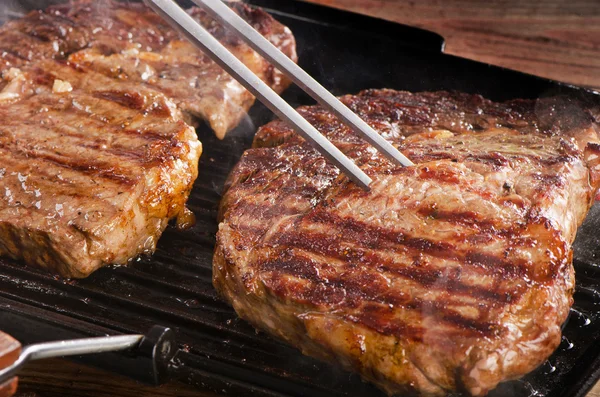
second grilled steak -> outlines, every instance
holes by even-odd
[[[502,381],[522,376],[546,360],[560,342],[561,329],[571,305],[574,282],[571,246],[578,226],[583,220],[600,185],[600,139],[597,121],[598,110],[565,98],[495,103],[473,95],[440,93],[415,94],[385,90],[344,97],[343,101],[417,163],[414,167],[400,168],[392,165],[328,112],[318,107],[303,107],[300,112],[375,180],[369,193],[355,186],[282,122],[276,121],[260,129],[253,149],[247,151],[232,173],[222,204],[223,220],[219,228],[214,263],[214,284],[242,317],[297,346],[306,354],[341,363],[390,393],[441,395],[456,390],[482,396]]]
[[[254,97],[208,57],[183,38],[155,13],[143,4],[110,0],[73,0],[63,5],[53,6],[44,11],[32,12],[24,18],[6,24],[0,31],[0,71],[13,67],[19,67],[42,58],[68,61],[76,67],[85,67],[120,81],[138,83],[161,92],[174,101],[182,111],[206,120],[219,138],[223,138],[228,131],[238,125],[254,102]],[[189,10],[190,14],[205,27],[256,74],[275,90],[281,92],[289,85],[289,81],[247,45],[225,30],[204,12],[194,7]],[[233,9],[292,59],[296,61],[295,41],[291,31],[262,10],[249,7],[240,2],[232,2]]]

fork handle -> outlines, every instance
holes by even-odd
[[[21,352],[21,344],[9,335],[0,331],[0,371],[8,367],[16,362]],[[11,397],[16,391],[18,382],[17,377],[14,377],[2,384],[0,384],[0,397]]]

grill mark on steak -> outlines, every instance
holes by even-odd
[[[401,321],[386,321],[384,316],[387,312],[385,308],[378,308],[369,313],[351,314],[343,316],[344,319],[352,322],[360,326],[366,326],[384,335],[390,336],[397,335],[401,335],[406,338],[415,342],[423,342],[423,328],[414,327]]]
[[[425,288],[455,293],[469,297],[482,299],[493,305],[500,303],[512,303],[519,299],[521,291],[517,290],[510,293],[496,290],[494,286],[487,288],[476,285],[465,284],[460,281],[460,275],[436,269],[420,267],[414,264],[404,267],[400,267],[392,261],[370,253],[360,252],[348,249],[345,256],[334,250],[313,250],[309,251],[302,247],[294,246],[286,247],[287,253],[275,259],[259,260],[252,264],[264,271],[277,271],[307,280],[345,288],[355,286],[349,289],[355,291],[358,284],[362,289],[364,284],[357,283],[356,279],[350,278],[346,279],[342,278],[320,277],[315,265],[326,267],[327,263],[323,259],[317,263],[314,259],[310,259],[297,249],[302,249],[306,253],[311,252],[347,263],[346,271],[351,273],[358,266],[366,266],[374,270],[372,275],[379,275],[383,273],[389,273],[417,283]],[[400,301],[395,301],[392,295],[383,300],[377,300],[386,289],[375,289],[368,299],[382,303],[400,304]]]
[[[528,162],[535,162],[549,167],[561,164],[570,164],[577,160],[577,156],[570,154],[558,154],[541,157],[539,154],[529,153],[510,154],[504,153],[490,154],[479,151],[475,152],[466,152],[450,145],[445,147],[438,143],[429,141],[426,146],[401,144],[396,145],[400,151],[405,151],[410,153],[412,159],[421,163],[425,163],[437,160],[451,160],[454,162],[464,162],[471,161],[477,163],[485,163],[496,166],[498,170],[507,166],[516,166],[520,164],[524,165]],[[398,168],[393,171],[399,172],[402,168]],[[423,149],[427,150],[425,153]]]
[[[375,289],[367,283],[371,280],[366,277],[362,280],[356,277],[346,280],[331,278],[324,279],[320,277],[314,268],[310,271],[312,261],[299,255],[295,255],[283,260],[277,259],[258,264],[258,268],[266,273],[263,280],[273,291],[277,296],[288,298],[292,297],[311,305],[333,305],[338,311],[343,307],[354,308],[358,310],[352,316],[364,320],[363,325],[388,335],[421,340],[422,329],[413,326],[399,319],[395,319],[390,328],[386,329],[381,323],[391,325],[387,320],[372,315],[371,311],[380,309],[387,312],[394,308],[403,308],[427,315],[447,324],[478,335],[490,335],[498,332],[498,327],[488,322],[464,317],[446,305],[456,305],[460,306],[460,302],[449,300],[442,302],[425,300],[418,298],[407,298],[401,295],[383,295],[385,288]],[[285,273],[309,282],[309,285],[283,282],[281,278]],[[482,304],[480,310],[484,311],[489,308]]]
[[[424,301],[416,298],[415,300],[405,305],[397,305],[401,308],[412,310],[419,313],[424,313],[426,317],[430,317],[441,323],[457,328],[454,332],[473,337],[483,337],[497,335],[500,331],[498,326],[489,322],[466,318],[445,307],[446,303],[442,303],[435,301]],[[355,314],[347,316],[346,318],[361,325],[366,326],[384,335],[406,338],[414,342],[423,342],[423,335],[428,330],[418,327],[396,318],[391,319],[385,318],[399,308],[366,304],[368,310],[363,310]]]
[[[457,248],[448,242],[437,242],[426,238],[414,237],[398,231],[385,230],[348,218],[343,218],[324,211],[313,211],[306,220],[328,225],[332,228],[341,228],[340,234],[348,241],[359,241],[367,247],[375,249],[387,243],[394,245],[403,245],[418,252],[422,252],[435,257],[457,261],[467,260],[470,264],[479,265],[504,276],[521,277],[527,275],[527,269],[524,263],[515,263],[490,255],[486,255],[471,251],[461,254]]]
[[[47,42],[59,40],[62,44],[63,51],[73,51],[84,47],[88,41],[88,37],[81,30],[77,29],[77,24],[68,18],[64,17],[58,13],[45,13],[41,11],[33,11],[23,19],[14,23],[20,27],[22,32]],[[75,28],[81,36],[78,37],[72,34]],[[69,46],[66,40],[70,38],[75,39]]]
[[[25,169],[30,173],[35,169],[36,173],[36,185],[41,184],[39,188],[40,191],[50,190],[57,195],[64,195],[72,197],[89,197],[93,195],[93,191],[91,189],[84,191],[78,190],[77,182],[57,172],[57,167],[60,171],[64,168],[44,160],[31,158],[30,161],[31,166],[23,167],[23,160],[27,157],[20,157],[21,153],[0,147],[0,151],[3,156],[3,167],[17,169],[22,168],[22,175],[25,175]],[[119,181],[111,180],[105,180],[105,188],[120,187]],[[81,177],[80,173],[75,175]]]
[[[509,237],[517,233],[515,230],[506,231],[497,229],[495,224],[493,221],[485,219],[481,219],[475,211],[448,211],[440,210],[434,206],[429,206],[424,208],[418,208],[417,213],[424,217],[449,222],[455,224],[473,227],[480,231],[492,234],[498,234]]]
[[[5,48],[0,48],[0,50],[4,59],[5,55],[9,55],[17,59],[14,59],[16,60],[22,61],[26,61],[30,60],[26,57],[21,55],[19,52]],[[18,64],[14,65],[10,65],[13,66],[18,66]],[[14,64],[14,60],[12,62],[8,61],[12,64],[13,62]]]
[[[126,160],[130,160],[134,161],[143,167],[150,167],[161,164],[169,160],[176,159],[182,150],[183,147],[180,142],[174,140],[168,141],[168,145],[162,144],[156,146],[156,148],[150,148],[146,151],[135,151],[128,147],[113,145],[109,147],[101,143],[80,144],[79,147],[99,152],[103,152],[112,156]]]
[[[36,158],[45,160],[53,164],[63,168],[81,172],[87,175],[104,179],[108,179],[116,182],[122,185],[129,186],[135,185],[136,181],[125,175],[116,167],[110,164],[98,162],[86,162],[67,159],[55,155],[40,153],[32,150],[23,152],[27,158]]]
[[[146,100],[144,96],[138,93],[126,92],[112,90],[110,91],[98,91],[93,94],[95,97],[115,102],[121,105],[131,109],[138,110],[144,110],[146,106]]]
[[[509,303],[519,298],[519,294],[506,295],[491,288],[486,288],[474,285],[465,284],[460,281],[460,275],[447,276],[439,269],[421,266],[417,260],[412,264],[405,266],[399,266],[393,259],[385,258],[377,254],[377,250],[370,252],[341,245],[341,243],[352,241],[352,239],[345,240],[320,234],[305,235],[301,236],[297,233],[283,235],[275,240],[274,244],[268,244],[269,248],[281,246],[305,250],[307,252],[313,252],[322,256],[339,260],[344,263],[365,265],[382,272],[390,273],[418,283],[427,288],[437,287],[451,292],[475,297],[490,301],[499,301],[505,303]],[[299,262],[290,267],[295,271],[294,275],[305,276],[311,272],[315,264],[310,264],[308,270],[300,267],[305,262]],[[497,279],[507,279],[504,273],[494,273]],[[418,251],[407,255],[414,257]],[[282,266],[282,271],[287,271],[287,267]],[[439,283],[442,276],[444,283]],[[304,274],[303,269],[309,273]],[[470,269],[477,272],[478,269]]]
[[[126,161],[135,161],[140,167],[152,167],[174,159],[186,153],[185,147],[175,138],[168,139],[163,136],[159,139],[148,139],[152,143],[143,145],[147,149],[141,150],[136,150],[128,146],[108,145],[103,142],[92,142],[86,138],[85,134],[67,134],[71,138],[78,138],[79,142],[73,142],[77,147],[90,150],[119,158]],[[72,163],[66,162],[59,157],[51,155],[37,153],[35,149],[30,148],[26,149],[20,148],[26,158],[37,158],[50,161],[55,164],[65,168],[72,168],[76,170],[84,171],[90,175],[95,173],[104,178],[117,180],[126,184],[130,184],[133,182],[120,173],[115,173],[113,168],[104,166],[103,163],[96,162],[92,164],[87,164],[83,162]]]
[[[68,137],[73,145],[83,148],[137,162],[140,166],[149,167],[159,164],[185,154],[185,148],[176,136],[168,135],[169,132],[185,130],[185,124],[175,124],[162,134],[157,132],[137,130],[128,130],[117,124],[110,124],[108,120],[101,118],[94,118],[99,121],[94,123],[87,119],[84,129],[64,128],[60,125],[55,128],[34,124],[37,131],[44,136],[45,143],[55,140],[62,140]],[[117,173],[110,172],[97,165],[87,166],[82,163],[77,165],[74,169],[93,171],[105,178],[119,180],[128,184],[127,179]],[[125,134],[136,138],[139,142],[136,148],[129,144],[125,146],[118,144],[111,143],[112,139],[117,139]],[[32,144],[27,149],[21,144],[21,150],[25,150],[28,155],[41,157],[36,153],[36,144]],[[87,116],[88,112],[76,108],[72,108],[66,111],[61,112],[62,117],[70,113],[78,113]],[[55,157],[45,159],[55,163],[59,160]],[[93,130],[99,133],[94,137],[90,136]],[[6,124],[0,130],[9,128]],[[71,164],[61,164],[70,168]],[[20,120],[14,125],[19,127]]]
[[[150,107],[147,102],[149,99],[139,93],[133,92],[110,90],[112,91],[97,91],[93,93],[94,97],[114,102],[133,110],[143,110],[145,114],[153,114],[157,116],[162,116],[167,117],[171,115],[172,111],[166,104],[154,101],[151,102]]]

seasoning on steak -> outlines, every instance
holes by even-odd
[[[503,380],[518,378],[542,364],[561,342],[561,327],[572,303],[574,280],[571,245],[600,185],[600,129],[591,112],[579,102],[563,97],[495,103],[474,95],[440,92],[414,94],[389,90],[374,90],[341,99],[416,163],[415,167],[395,167],[321,107],[302,107],[300,112],[375,180],[369,193],[353,184],[281,121],[272,122],[259,130],[254,148],[247,151],[231,174],[221,208],[222,217],[214,260],[214,284],[242,318],[300,348],[307,355],[339,362],[390,393],[414,393],[439,396],[457,389],[481,397]]]
[[[73,0],[66,4],[53,6],[44,11],[32,12],[22,19],[10,22],[0,29],[0,71],[42,58],[66,60],[75,66],[89,68],[120,81],[136,82],[161,92],[171,99],[185,112],[207,121],[220,139],[240,122],[254,102],[254,97],[207,56],[183,38],[160,17],[143,4],[108,0]],[[256,74],[277,91],[281,92],[289,85],[289,81],[247,45],[225,30],[203,11],[195,7],[188,12],[205,27]],[[231,2],[233,9],[292,59],[296,60],[295,41],[291,31],[262,10],[249,7],[240,2]]]

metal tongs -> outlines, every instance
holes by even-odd
[[[372,180],[361,169],[330,142],[273,90],[258,77],[205,29],[172,0],[144,0],[150,7],[210,57],[272,111],[291,126],[317,149],[325,157],[331,161],[354,182],[367,191]],[[392,161],[404,166],[412,166],[412,162],[315,80],[220,0],[193,0],[196,4],[204,9],[214,18],[234,32],[263,57],[269,61],[320,104],[329,110]]]

